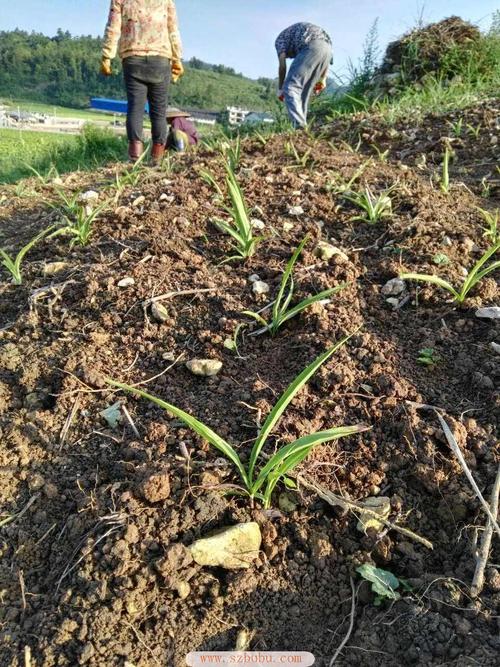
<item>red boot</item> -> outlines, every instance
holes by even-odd
[[[142,155],[144,151],[144,145],[142,141],[129,141],[129,146],[128,153],[129,161],[135,163]]]
[[[160,166],[163,160],[165,152],[165,144],[158,144],[154,143],[152,147],[151,157],[153,166]]]

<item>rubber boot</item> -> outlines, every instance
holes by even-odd
[[[129,145],[128,152],[129,161],[133,163],[137,162],[142,155],[144,151],[144,146],[143,142],[134,140],[135,141],[129,141]]]
[[[160,166],[163,160],[165,152],[165,144],[153,144],[152,149],[151,155],[152,165],[155,166]]]

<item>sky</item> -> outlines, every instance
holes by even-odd
[[[500,9],[500,0],[428,0],[427,4],[419,0],[176,0],[184,46],[185,60],[195,56],[207,62],[230,66],[254,78],[261,76],[275,77],[277,66],[274,41],[281,30],[295,22],[305,20],[323,26],[329,33],[334,41],[335,63],[333,69],[340,76],[347,74],[349,59],[355,63],[362,53],[363,42],[374,20],[378,17],[380,42],[381,47],[413,27],[422,13],[426,22],[435,21],[451,15],[458,15],[488,29],[493,11]],[[59,27],[74,34],[98,35],[103,33],[109,6],[108,0],[0,0],[0,30],[21,29],[53,35]]]

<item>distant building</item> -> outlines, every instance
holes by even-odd
[[[219,112],[211,111],[207,111],[196,109],[190,108],[186,108],[185,111],[190,114],[190,119],[196,123],[201,124],[214,126],[217,122],[220,116]]]
[[[252,124],[267,123],[271,124],[275,122],[275,119],[269,114],[265,112],[251,112],[244,118],[244,124]]]
[[[226,117],[229,125],[238,125],[242,124],[245,120],[245,118],[249,115],[250,111],[237,107],[226,107]]]

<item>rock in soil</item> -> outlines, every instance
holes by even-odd
[[[154,302],[151,307],[151,313],[153,318],[158,322],[163,323],[169,319],[169,313],[166,307],[161,304]]]
[[[217,375],[221,371],[223,364],[221,361],[212,359],[194,359],[186,362],[186,366],[190,372],[197,376],[212,377]]]
[[[489,319],[493,319],[495,320],[500,319],[500,307],[496,306],[492,307],[489,307],[477,309],[474,315],[479,318]]]
[[[362,504],[379,515],[384,519],[388,518],[391,512],[391,502],[389,497],[369,497]],[[378,520],[371,515],[361,512],[359,518],[357,525],[357,530],[365,534],[369,529],[373,529],[378,533],[383,529],[384,523]]]
[[[402,294],[406,289],[406,285],[404,281],[399,278],[394,278],[390,280],[382,287],[381,292],[384,296],[398,296]]]
[[[317,246],[314,252],[315,256],[324,261],[329,261],[332,257],[337,256],[341,258],[342,260],[347,261],[349,260],[348,256],[340,249],[333,245],[323,241],[321,241]]]
[[[191,554],[196,563],[202,566],[222,567],[226,569],[248,569],[258,557],[262,539],[260,528],[255,521],[222,529],[205,538],[199,540],[192,544],[190,548]]]

